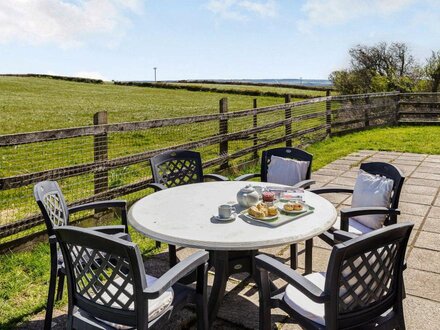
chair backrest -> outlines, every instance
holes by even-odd
[[[162,184],[168,188],[187,184],[203,182],[203,178],[202,163],[200,153],[192,151],[182,150],[171,150],[158,155],[150,159],[150,163],[154,181],[158,183]]]
[[[101,233],[87,229],[69,226],[55,228],[54,231],[62,251],[66,266],[69,292],[69,313],[73,312],[73,307],[78,307],[92,316],[108,322],[144,328],[143,324],[148,324],[148,303],[143,298],[142,292],[147,286],[140,252],[136,244]]]
[[[336,328],[346,328],[372,321],[392,307],[399,306],[403,298],[402,290],[403,284],[402,276],[405,252],[413,224],[406,223],[388,226],[340,244],[334,245],[329,261],[325,289],[330,295],[331,299],[325,306],[325,314],[326,326],[331,329]]]
[[[391,164],[382,162],[371,162],[367,163],[362,163],[360,167],[364,171],[374,175],[378,175],[386,177],[393,180],[393,191],[391,196],[390,205],[391,208],[398,208],[399,203],[400,195],[405,178],[402,172],[395,166]]]
[[[309,164],[305,180],[311,178],[311,171],[312,165],[313,155],[307,152],[297,148],[287,147],[280,147],[282,148],[277,148],[266,150],[262,152],[261,169],[261,182],[267,182],[267,174],[269,165],[271,161],[271,157],[274,156],[293,159],[301,161],[308,161]]]
[[[55,181],[43,181],[38,183],[34,187],[34,196],[37,203],[42,213],[47,229],[49,235],[53,235],[53,230],[54,226],[63,226],[68,224],[69,214],[67,206],[65,199],[57,182]]]

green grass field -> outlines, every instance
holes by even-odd
[[[229,111],[234,111],[252,108],[254,97],[218,93],[122,86],[110,84],[94,84],[71,82],[46,78],[12,77],[0,77],[0,135],[5,134],[90,125],[93,121],[93,114],[99,111],[108,111],[109,123],[115,123],[218,113],[220,98],[228,97]],[[0,177],[19,175],[61,167],[93,162],[93,137],[83,137],[79,138],[9,147],[0,149]],[[186,143],[215,135],[218,131],[218,121],[214,121],[195,125],[184,125],[127,133],[109,133],[109,158],[112,159],[156,149]],[[36,206],[32,199],[32,184],[20,189],[0,191],[0,224],[10,223],[36,213]],[[109,172],[109,186],[112,188],[137,181],[150,175],[147,162],[115,169]],[[85,174],[60,181],[70,202],[93,195],[93,174]],[[252,125],[252,118],[236,119],[230,122],[230,132],[246,128]],[[258,97],[259,107],[283,103],[284,98],[268,97]],[[205,160],[217,157],[218,145],[200,149]],[[231,151],[236,150],[252,142],[246,141],[231,143]],[[272,114],[259,117],[261,123],[276,119]]]
[[[113,85],[109,83],[101,85],[63,81],[46,78],[6,77],[0,77],[0,135],[41,130],[91,125],[93,114],[99,111],[109,111],[109,123],[114,123],[196,115],[200,114],[217,113],[219,100],[224,97],[228,97],[230,111],[242,110],[252,108],[253,96],[233,95],[218,93],[196,92],[155,88],[148,88]],[[264,106],[283,103],[284,98],[268,97],[258,97],[258,106]]]
[[[47,243],[39,243],[29,251],[6,254],[0,256],[0,303],[0,328],[4,329],[13,328],[18,324],[29,319],[44,308],[49,270],[49,251]],[[367,149],[435,154],[440,154],[440,147],[437,141],[440,133],[440,126],[428,126],[426,127],[402,127],[374,129],[339,137],[334,137],[312,145],[306,149],[314,155],[314,171],[334,160],[361,149]],[[141,250],[146,257],[157,252],[154,248],[154,243],[147,239],[143,238],[132,230],[134,241],[140,244]],[[258,168],[248,168],[247,172],[258,170]],[[65,300],[58,305],[66,304]]]
[[[251,91],[270,92],[274,92],[282,94],[292,94],[307,95],[315,97],[323,96],[327,95],[325,91],[320,91],[292,88],[270,86],[246,85],[221,84],[201,83],[187,83],[168,83],[169,85],[186,86],[190,86],[210,88],[215,88],[221,90],[230,90]]]

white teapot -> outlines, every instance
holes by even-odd
[[[257,204],[259,201],[259,194],[250,184],[238,191],[237,196],[237,200],[240,206],[245,207],[247,208]]]

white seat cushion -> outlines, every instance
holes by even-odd
[[[373,229],[368,227],[353,219],[349,219],[349,232],[352,233],[359,235],[365,234],[370,232],[374,230]],[[333,226],[334,230],[341,230],[341,221],[339,216]]]
[[[360,169],[354,188],[352,199],[352,207],[389,207],[390,203],[390,199],[393,187],[393,180],[382,176],[370,174]],[[373,229],[379,229],[383,226],[386,216],[381,214],[377,215],[365,215],[352,217],[357,221],[366,226]]]
[[[162,315],[165,310],[171,305],[174,298],[174,292],[172,288],[170,288],[157,298],[148,300],[148,320],[151,321]],[[126,326],[99,319],[101,321],[117,329],[131,329],[131,327]],[[146,275],[147,286],[151,286],[158,278],[148,275]],[[126,292],[131,295],[133,291],[132,285],[128,285],[124,288]],[[111,292],[117,292],[118,288],[114,285],[110,285],[107,289]],[[128,301],[127,296],[121,295],[118,299],[123,303]],[[114,282],[120,285],[123,283],[123,279],[119,277],[114,280]],[[106,301],[110,301],[110,297],[106,294],[103,294],[102,299]],[[113,302],[112,307],[121,308],[119,304]],[[134,309],[134,303],[130,303],[129,309]]]
[[[309,319],[313,321],[322,325],[325,325],[325,321],[324,314],[325,316],[324,304],[314,302],[294,287],[292,285],[288,285],[285,290],[284,301],[293,309],[300,314]],[[306,278],[313,283],[322,290],[324,290],[326,273],[313,273],[305,276]]]
[[[300,161],[293,159],[284,158],[276,156],[271,156],[271,161],[268,166],[267,179],[268,182],[292,186],[306,179],[307,172],[309,165],[309,161]]]

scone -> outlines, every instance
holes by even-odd
[[[267,208],[268,210],[268,216],[276,216],[278,213],[277,208],[275,206],[271,206]]]
[[[257,207],[259,211],[263,212],[265,216],[268,216],[268,210],[267,206],[263,203],[259,203],[258,205],[257,203]]]
[[[283,208],[284,210],[289,212],[294,210],[294,204],[290,202],[288,202],[284,204]]]
[[[303,209],[303,205],[300,203],[297,202],[293,203],[293,210],[297,211],[301,211]]]
[[[283,209],[288,212],[297,211],[301,211],[303,209],[303,205],[300,203],[296,202],[292,203],[293,202],[289,202],[284,204]]]
[[[252,207],[248,209],[248,214],[256,218],[263,218],[265,217],[265,213],[264,212],[259,210],[257,206],[252,206]]]

